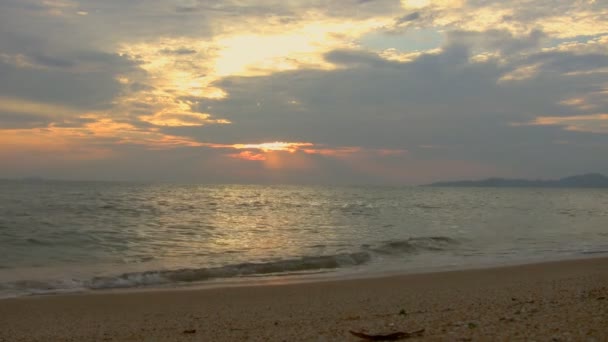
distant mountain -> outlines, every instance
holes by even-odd
[[[597,173],[590,173],[588,174],[578,175],[562,178],[558,180],[537,180],[515,179],[491,178],[475,181],[470,180],[462,181],[446,181],[429,184],[426,186],[441,187],[540,187],[571,188],[608,188],[608,177]]]

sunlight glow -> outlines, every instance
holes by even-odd
[[[119,122],[107,117],[96,114],[85,114],[79,118],[90,120],[81,127],[60,126],[52,124],[45,128],[25,129],[2,129],[0,136],[0,155],[10,153],[27,153],[42,152],[56,154],[62,158],[83,160],[104,159],[113,154],[113,150],[106,146],[125,144],[138,145],[155,150],[168,149],[178,147],[193,147],[202,146],[202,144],[190,139],[161,133],[152,129],[142,129],[125,122]]]
[[[408,8],[421,8],[430,5],[431,1],[429,0],[401,0],[401,3],[403,7]]]
[[[244,75],[248,76],[265,75],[273,72],[298,69],[304,67],[322,69],[335,69],[334,65],[325,61],[324,54],[334,49],[354,47],[354,39],[365,33],[389,23],[388,19],[381,19],[361,21],[327,21],[317,19],[285,29],[284,27],[271,32],[231,34],[226,36],[221,36],[213,43],[219,51],[216,57],[213,69],[216,76],[221,77],[232,75]]]
[[[318,161],[313,156],[317,156],[338,159],[352,163],[370,158],[387,157],[397,157],[404,156],[409,152],[404,149],[368,149],[354,146],[340,147],[332,147],[310,143],[298,142],[283,142],[278,141],[273,142],[254,144],[235,144],[231,145],[213,144],[202,144],[206,147],[221,149],[227,149],[246,150],[236,153],[231,153],[227,154],[228,157],[247,161],[262,162],[264,166],[269,169],[309,169],[314,168]]]
[[[466,0],[401,0],[400,2],[402,7],[406,9],[418,9],[426,7],[432,6],[440,8],[455,8],[462,7],[466,4]]]
[[[229,154],[230,157],[240,159],[252,161],[264,161],[267,159],[265,155],[259,153],[255,153],[251,151],[245,151],[235,154]]]
[[[302,147],[314,146],[312,143],[282,142],[277,141],[275,142],[264,143],[258,144],[238,144],[232,145],[233,148],[238,149],[255,149],[260,150],[264,152],[275,151],[284,151],[294,153]]]
[[[504,75],[499,79],[498,79],[497,83],[500,83],[512,81],[520,81],[528,79],[533,77],[537,75],[539,71],[540,63],[535,64],[522,66]]]
[[[161,38],[156,41],[124,44],[116,51],[122,56],[129,56],[144,70],[146,74],[119,75],[117,82],[138,90],[126,93],[116,101],[122,112],[129,112],[133,104],[146,103],[151,112],[138,116],[142,120],[157,126],[200,126],[210,124],[229,124],[228,120],[213,117],[213,113],[201,113],[197,101],[184,99],[207,99],[222,100],[230,97],[226,91],[217,86],[218,81],[227,77],[268,75],[277,72],[307,68],[330,70],[339,67],[325,60],[325,53],[337,49],[355,47],[356,38],[370,31],[391,23],[392,17],[360,20],[329,20],[319,14],[309,13],[305,20],[287,24],[259,23],[255,28],[234,23],[223,33],[207,41],[194,38]]]

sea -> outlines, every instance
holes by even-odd
[[[124,289],[171,288],[191,286],[227,286],[243,284],[300,281],[464,269],[608,255],[608,189],[489,188],[389,187],[375,186],[201,185],[110,182],[75,182],[28,180],[0,180],[0,297],[8,297]]]

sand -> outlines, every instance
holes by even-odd
[[[359,341],[348,330],[387,334],[400,331],[425,330],[423,336],[410,340],[449,341],[507,341],[528,340],[551,341],[608,341],[608,257],[496,268],[396,276],[380,278],[281,285],[250,286],[244,287],[127,292],[96,292],[88,294],[47,296],[0,300],[0,341],[291,341]]]

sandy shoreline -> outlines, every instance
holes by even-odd
[[[608,257],[484,269],[395,276],[380,278],[297,284],[224,288],[81,294],[21,298],[0,300],[0,341],[255,341],[359,341],[348,330],[387,334],[402,331],[425,330],[423,336],[416,339],[454,341],[485,340],[608,341]]]

